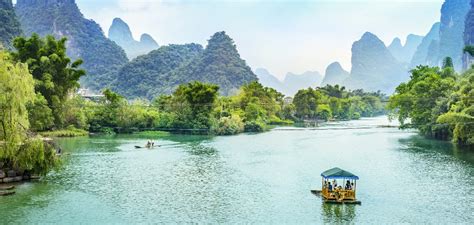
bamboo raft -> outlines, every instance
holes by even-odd
[[[325,203],[334,204],[355,204],[360,205],[361,203],[361,201],[357,200],[342,200],[344,201],[332,200],[323,198],[323,202]],[[320,197],[322,192],[321,190],[311,190],[311,193],[315,195],[316,196]]]
[[[349,172],[336,167],[321,173],[322,179],[322,190],[311,190],[311,193],[322,198],[323,203],[336,204],[361,204],[361,201],[356,200],[356,182],[359,178],[359,177]],[[340,186],[335,185],[337,180],[343,180],[342,184],[346,186],[344,189]],[[331,183],[331,178],[332,179],[332,185]],[[334,185],[334,187],[330,186]]]

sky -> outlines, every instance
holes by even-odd
[[[143,33],[150,33],[160,45],[189,43],[193,42],[205,45],[212,34],[219,31],[224,31],[234,39],[240,54],[253,69],[266,68],[273,74],[282,79],[287,72],[300,73],[307,71],[318,71],[323,74],[327,66],[334,61],[339,61],[345,69],[351,71],[351,47],[353,42],[359,39],[367,31],[374,33],[388,45],[396,37],[400,37],[403,43],[409,33],[425,35],[434,23],[439,21],[442,0],[279,0],[134,0],[75,0],[86,18],[92,19],[99,23],[106,34],[114,18],[119,17],[129,24],[136,39]]]

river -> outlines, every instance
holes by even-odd
[[[474,152],[456,148],[450,143],[425,139],[413,131],[401,131],[396,128],[380,127],[389,123],[384,116],[356,121],[330,123],[316,129],[290,128],[276,128],[266,133],[219,137],[172,135],[155,140],[161,147],[153,149],[135,149],[134,145],[143,145],[149,137],[137,135],[104,136],[60,139],[59,143],[64,149],[64,162],[61,170],[51,173],[39,181],[18,185],[16,195],[0,198],[0,213],[1,223],[21,224],[30,223],[90,224],[105,223],[183,223],[187,222],[210,223],[355,223],[385,224],[390,223],[467,223],[474,221]],[[320,198],[311,194],[309,189],[320,189],[320,172],[337,166],[347,170],[359,176],[357,196],[363,205],[324,205]]]

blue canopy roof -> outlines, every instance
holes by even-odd
[[[350,179],[357,180],[360,178],[350,172],[343,170],[337,167],[334,168],[330,169],[321,173],[321,176],[327,179]]]

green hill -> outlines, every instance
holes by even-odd
[[[106,38],[102,30],[98,24],[92,20],[85,19],[76,4],[74,0],[50,0],[46,1],[40,0],[18,0],[15,8],[22,28],[26,35],[37,33],[42,36],[51,34],[57,37],[67,37],[68,56],[74,59],[80,58],[84,60],[83,68],[87,71],[87,75],[81,82],[82,85],[96,90],[101,89],[109,85],[115,78],[116,74],[121,67],[128,62],[125,52],[114,42]]]

